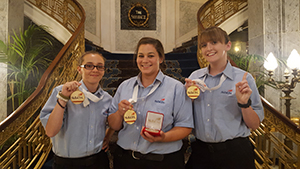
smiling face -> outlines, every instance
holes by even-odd
[[[149,77],[156,77],[157,74],[159,70],[159,66],[163,61],[163,60],[159,55],[155,47],[151,44],[141,44],[138,49],[136,61],[138,67],[142,74],[142,77],[148,76]]]
[[[82,79],[84,83],[87,87],[88,88],[93,86],[94,87],[98,87],[99,83],[103,76],[105,71],[103,70],[105,69],[98,70],[95,66],[93,70],[89,70],[83,67],[78,66],[77,71],[82,75]],[[100,66],[104,66],[105,64],[105,62],[103,58],[100,54],[94,53],[90,53],[83,56],[81,65],[89,65]]]
[[[231,46],[231,41],[230,43],[229,37],[225,31],[218,27],[211,27],[202,32],[200,36],[199,46],[201,50],[202,54],[205,58],[210,64],[226,64],[227,62],[227,51],[230,50]]]
[[[227,62],[227,52],[230,48],[231,47],[231,43],[230,41],[226,44],[223,43],[219,41],[209,41],[205,43],[202,43],[201,46],[201,50],[202,54],[207,61],[211,64],[216,64],[221,63],[226,64]]]

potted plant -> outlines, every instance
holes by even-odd
[[[45,30],[48,29],[44,26],[31,25],[24,31],[20,30],[18,34],[14,31],[12,36],[8,38],[9,40],[8,44],[0,40],[0,62],[6,64],[8,71],[7,77],[7,81],[9,86],[10,95],[7,100],[11,99],[12,103],[12,110],[14,111],[16,107],[22,104],[23,102],[35,89],[43,72],[40,71],[47,68],[51,60],[46,57],[49,53],[50,47],[52,46],[51,37]],[[14,102],[16,97],[17,103]],[[13,42],[9,41],[12,40]]]

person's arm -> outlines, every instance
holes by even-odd
[[[150,133],[146,132],[142,132],[143,128],[139,134],[146,140],[150,142],[170,142],[180,140],[184,138],[190,134],[194,126],[193,123],[192,104],[191,99],[187,97],[185,90],[185,88],[181,83],[177,83],[175,87],[174,100],[172,101],[173,106],[173,110],[172,114],[173,118],[173,123],[174,127],[168,131],[165,132],[161,131],[159,136],[153,137]]]
[[[252,89],[250,88],[247,79],[246,81],[247,73],[248,72],[246,72],[243,77],[242,81],[237,83],[236,86],[236,92],[237,102],[241,104],[247,104],[250,97],[252,93]],[[258,128],[260,124],[260,120],[258,115],[257,114],[250,105],[248,108],[241,108],[243,119],[247,126],[252,129],[254,130]]]
[[[247,108],[241,108],[244,122],[245,122],[248,127],[254,130],[258,128],[260,124],[260,122],[259,118],[257,114],[252,108],[251,106]]]
[[[64,113],[67,102],[64,101],[60,99],[58,99],[56,104],[53,110],[50,115],[47,123],[45,128],[46,134],[46,135],[50,137],[54,137],[60,130],[62,126],[63,122]],[[82,85],[80,83],[76,81],[71,81],[73,82],[68,82],[63,85],[61,93],[64,97],[70,97],[70,96],[73,92],[77,90],[78,86]]]
[[[45,128],[46,134],[49,137],[54,137],[60,130],[63,122],[64,112],[65,109],[63,108],[57,103],[54,108],[49,117],[47,124]],[[58,102],[64,107],[65,107],[67,103],[58,99]]]
[[[112,129],[117,131],[121,129],[122,128],[123,116],[120,112],[119,114],[119,109],[118,111],[108,116],[108,122],[111,129],[112,127]]]
[[[104,151],[107,152],[109,148],[109,143],[113,134],[114,134],[115,130],[113,130],[113,129],[109,127],[109,128],[106,129],[106,133],[103,141],[102,150],[106,150]]]
[[[162,131],[160,132],[160,136],[153,136],[147,132],[143,132],[143,128],[141,131],[140,135],[146,140],[150,142],[170,142],[180,140],[184,138],[189,135],[192,130],[192,128],[180,127],[173,127],[172,129],[165,133]]]

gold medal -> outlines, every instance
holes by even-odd
[[[71,94],[70,99],[74,104],[80,104],[84,101],[85,97],[84,93],[79,90],[75,91]]]
[[[192,99],[196,99],[200,94],[200,89],[196,86],[192,85],[194,86],[191,86],[188,88],[186,92],[189,98],[190,97]]]
[[[131,110],[127,110],[124,115],[124,121],[129,124],[133,124],[136,120],[137,119],[137,115],[135,111]]]

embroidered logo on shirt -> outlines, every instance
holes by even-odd
[[[156,104],[157,103],[165,104],[164,100],[165,102],[165,98],[164,98],[160,100],[155,100]]]
[[[232,94],[232,91],[234,90],[231,89],[227,91],[221,91],[222,94]]]

